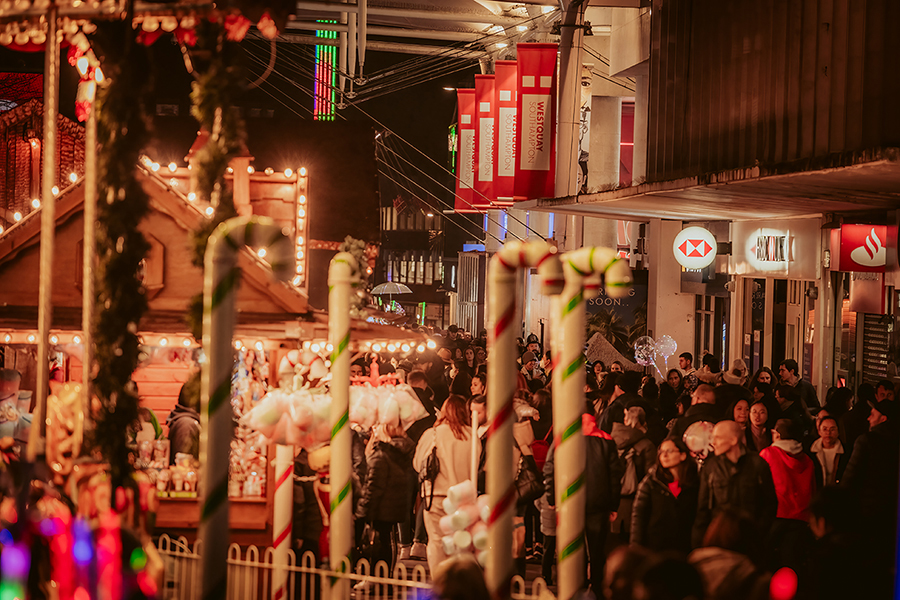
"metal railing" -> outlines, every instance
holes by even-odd
[[[358,561],[355,570],[351,572],[348,565],[344,574],[319,568],[311,551],[304,553],[298,566],[295,554],[291,549],[287,565],[288,583],[286,595],[278,600],[317,600],[326,598],[330,582],[337,579],[349,580],[354,599],[361,600],[391,598],[398,600],[431,599],[431,581],[424,565],[417,565],[410,570],[400,562],[390,574],[387,565],[381,560],[373,568],[366,559]],[[273,594],[274,550],[270,547],[261,549],[251,545],[243,549],[236,544],[231,544],[228,551],[228,600],[262,600],[276,597],[278,593]],[[183,536],[175,540],[164,533],[158,540],[157,548],[165,566],[164,578],[160,596],[164,600],[194,600],[201,598],[200,560],[202,544],[198,541],[192,547]],[[539,578],[529,584],[517,575],[512,581],[512,600],[537,600],[549,593],[544,580]],[[354,586],[364,582],[359,590]]]

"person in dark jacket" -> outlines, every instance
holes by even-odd
[[[176,454],[181,453],[189,454],[199,459],[199,446],[200,418],[198,412],[200,401],[200,375],[197,371],[182,387],[179,393],[178,403],[167,417],[168,435],[170,442],[170,464],[174,464]]]
[[[657,552],[673,551],[686,555],[691,551],[691,533],[697,508],[698,496],[698,480],[696,466],[686,445],[680,439],[666,438],[659,447],[657,460],[639,486],[633,508],[631,524],[631,542]]]
[[[675,424],[672,430],[672,435],[681,439],[687,429],[691,424],[703,421],[715,424],[721,419],[721,411],[715,404],[716,400],[713,386],[705,384],[700,384],[693,392],[691,396],[691,405],[683,416],[676,420]]]
[[[712,437],[714,456],[708,458],[700,473],[700,486],[697,515],[694,526],[692,540],[694,547],[699,547],[703,542],[704,535],[716,510],[729,507],[746,511],[755,521],[761,532],[767,533],[773,523],[778,507],[778,501],[770,469],[767,463],[755,453],[747,452],[743,442],[743,431],[734,421],[722,421],[715,426]]]
[[[862,542],[858,520],[859,514],[859,500],[853,492],[841,486],[829,486],[820,490],[810,507],[810,525],[816,541],[810,555],[811,570],[806,585],[802,581],[799,591],[809,598],[820,600],[843,600],[860,596],[861,584],[870,582],[871,564],[865,547]],[[890,592],[877,595],[868,587],[865,595],[871,598],[890,597]]]
[[[814,422],[809,413],[805,410],[795,387],[786,384],[782,384],[775,387],[775,396],[780,408],[780,412],[779,419],[789,419],[801,428],[804,437],[808,436],[815,428]]]
[[[819,437],[813,441],[809,452],[815,467],[816,486],[818,490],[827,485],[834,485],[840,483],[847,465],[851,454],[845,450],[839,436],[839,429],[838,422],[833,416],[829,415],[820,419],[817,426]]]
[[[623,423],[625,410],[631,400],[642,400],[638,394],[641,385],[642,377],[641,372],[629,371],[621,374],[616,380],[615,387],[611,402],[598,416],[598,427],[607,434],[612,432],[613,423]]]
[[[840,485],[846,487],[857,495],[860,501],[861,531],[870,554],[873,567],[882,576],[878,578],[879,585],[884,586],[894,564],[895,540],[897,524],[898,478],[900,467],[900,432],[896,403],[887,399],[872,406],[869,419],[870,431],[857,439]]]
[[[425,409],[427,414],[407,428],[406,434],[413,442],[417,444],[422,434],[433,426],[436,420],[436,409],[432,399],[434,394],[428,386],[426,373],[420,371],[411,371],[407,377],[407,382],[412,388],[421,404]]]
[[[601,595],[606,557],[605,545],[610,529],[610,518],[619,505],[622,478],[624,474],[624,466],[618,455],[615,443],[609,434],[597,428],[596,420],[592,414],[587,413],[582,416],[582,434],[586,437],[585,474],[585,525],[588,555],[590,563],[590,585],[596,595]],[[544,467],[545,489],[554,491],[554,447],[551,446]],[[548,500],[555,503],[555,494],[549,493]]]
[[[416,485],[412,461],[416,446],[406,435],[400,425],[379,423],[375,427],[366,450],[367,460],[367,473],[362,495],[356,507],[356,517],[372,525],[380,539],[380,544],[370,558],[373,565],[383,560],[392,573],[395,560],[392,548],[397,544],[394,533],[397,524],[407,519],[412,509],[412,497],[409,491]]]

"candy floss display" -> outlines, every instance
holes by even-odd
[[[471,480],[466,480],[449,488],[447,497],[443,500],[443,507],[446,515],[441,517],[439,525],[444,535],[442,541],[444,551],[448,555],[466,552],[474,553],[478,561],[482,566],[486,565],[489,553],[487,525],[491,510],[487,495],[476,496],[476,489]]]

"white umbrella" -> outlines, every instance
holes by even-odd
[[[399,294],[412,293],[412,290],[407,286],[403,284],[392,282],[385,282],[374,287],[370,292],[374,295],[388,294],[390,303],[392,304],[392,294]]]

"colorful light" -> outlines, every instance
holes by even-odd
[[[338,70],[337,47],[332,45],[315,45],[314,81],[314,107],[313,116],[314,120],[334,121],[336,114],[336,92],[338,80]],[[338,33],[334,31],[316,30],[316,37],[333,40],[338,39]],[[337,23],[332,20],[318,20],[322,23]]]
[[[770,596],[772,600],[791,600],[795,597],[798,587],[798,579],[796,573],[788,567],[782,567],[776,571],[771,580],[770,585]]]

